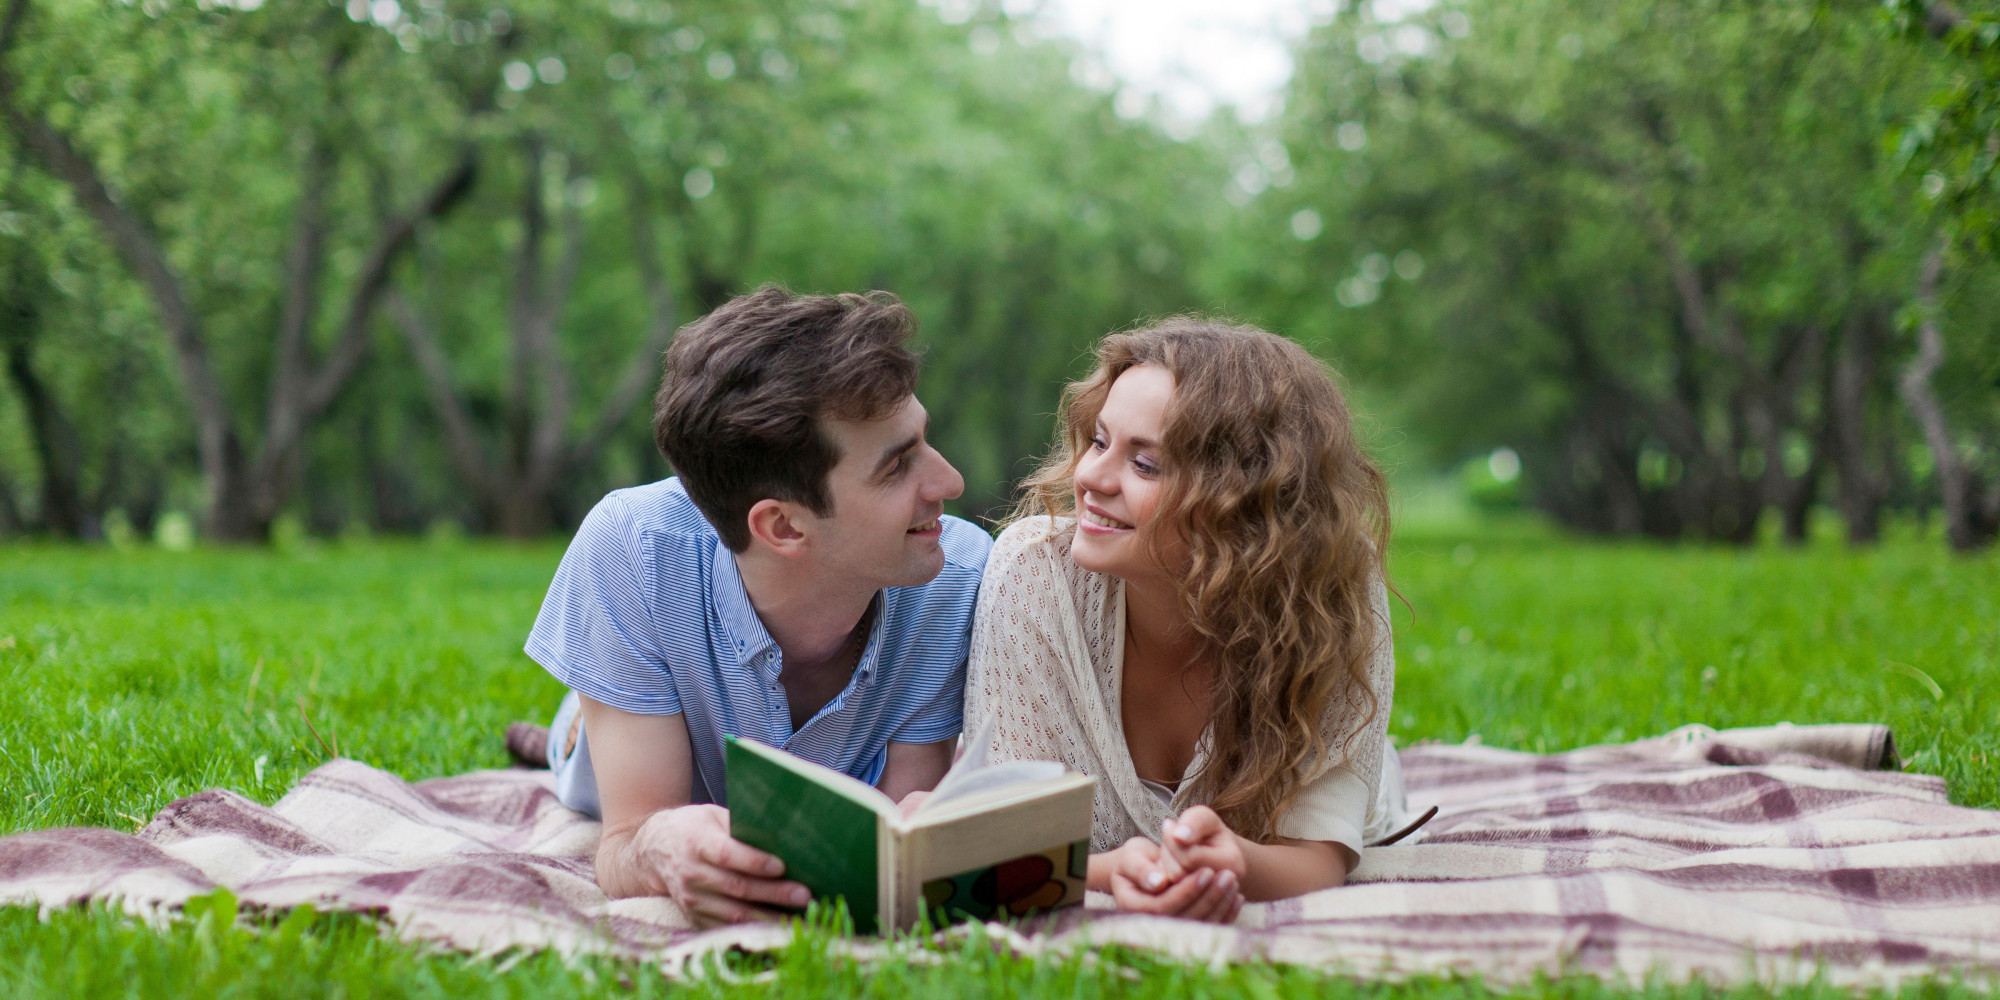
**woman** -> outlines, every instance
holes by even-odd
[[[966,732],[993,722],[995,759],[1052,759],[1099,778],[1088,885],[1111,893],[1121,908],[1221,921],[1233,920],[1244,900],[1275,899],[1342,884],[1364,844],[1401,823],[1402,779],[1384,737],[1394,685],[1382,557],[1389,532],[1385,483],[1357,441],[1344,400],[1326,368],[1297,345],[1255,328],[1178,318],[1101,342],[1095,372],[1066,392],[1056,450],[1025,486],[1021,505],[991,552],[978,602],[968,677]]]

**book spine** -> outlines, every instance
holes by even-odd
[[[885,935],[894,931],[907,929],[914,921],[913,907],[905,905],[903,897],[908,880],[903,871],[905,860],[901,836],[886,817],[877,817],[877,898],[876,933]]]

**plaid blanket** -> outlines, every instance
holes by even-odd
[[[1894,747],[1882,726],[1820,726],[1721,731],[1692,726],[1649,740],[1540,756],[1469,744],[1418,746],[1402,752],[1413,807],[1440,806],[1421,843],[1368,850],[1348,886],[1248,908],[1234,927],[1104,912],[1105,899],[1093,895],[1090,906],[991,932],[1026,954],[1119,943],[1196,961],[1269,960],[1366,975],[1479,974],[1504,984],[1540,974],[1589,973],[1616,980],[1790,981],[1820,974],[1837,983],[1892,985],[1906,976],[1944,973],[1990,982],[2000,977],[2000,813],[1949,805],[1942,779],[1893,771]],[[676,974],[717,949],[781,947],[787,931],[762,925],[699,932],[665,899],[607,900],[591,879],[597,825],[556,803],[545,771],[490,771],[412,783],[357,762],[337,759],[309,773],[276,806],[264,807],[223,789],[175,801],[135,835],[96,829],[41,831],[0,838],[0,901],[54,907],[105,899],[136,913],[157,913],[225,885],[250,905],[374,912],[401,937],[483,954],[517,947],[650,958]],[[864,957],[887,946],[859,940],[850,947]]]

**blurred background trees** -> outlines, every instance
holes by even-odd
[[[606,490],[666,475],[646,424],[659,353],[675,328],[732,295],[773,280],[801,290],[891,289],[923,319],[933,437],[968,477],[961,513],[994,514],[1049,435],[1056,395],[1100,334],[1175,310],[1223,312],[1293,335],[1335,363],[1395,438],[1404,476],[1474,469],[1476,497],[1525,502],[1582,531],[1745,543],[1768,521],[1799,540],[1816,508],[1834,512],[1854,543],[1874,541],[1888,515],[1936,516],[1954,547],[1989,545],[2000,523],[2000,289],[1991,263],[1999,33],[1976,7],[1841,0],[1780,6],[1736,0],[1488,0],[1320,5],[1277,116],[1247,125],[1225,111],[1192,128],[1131,106],[1071,70],[1080,53],[989,4],[947,18],[914,0],[611,0],[574,3],[447,0],[7,0],[0,28],[0,341],[0,532],[93,537],[191,514],[214,540],[264,540],[285,519],[318,533],[421,530],[441,520],[515,537],[566,529]]]

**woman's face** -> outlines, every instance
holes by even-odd
[[[1155,365],[1137,365],[1123,372],[1111,387],[1074,476],[1078,522],[1071,558],[1082,568],[1128,579],[1166,573],[1150,551],[1153,533],[1161,527],[1153,522],[1163,474],[1160,442],[1174,390],[1172,375]]]

